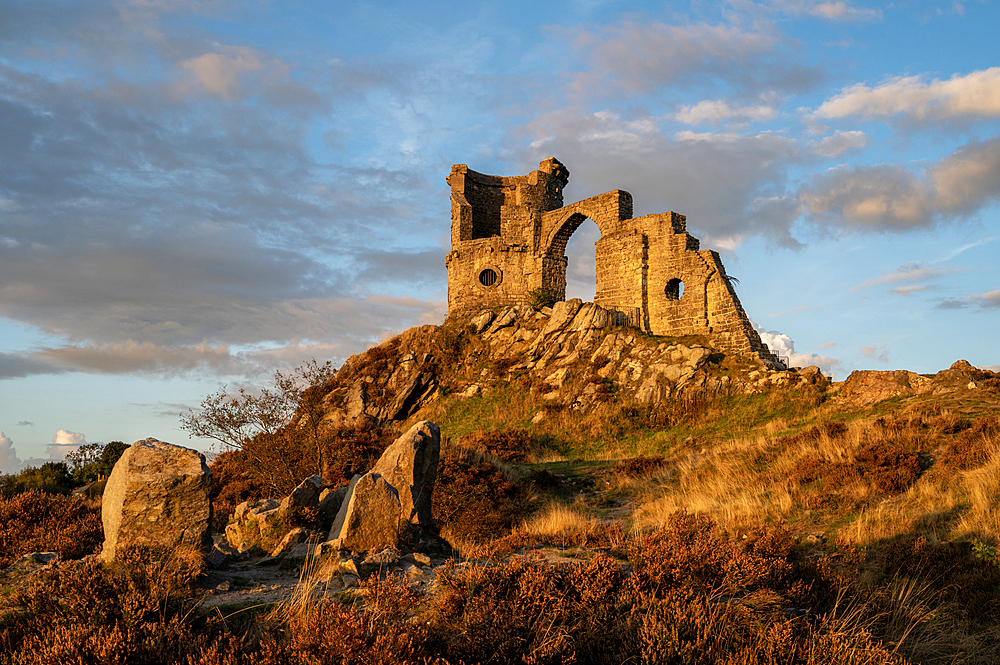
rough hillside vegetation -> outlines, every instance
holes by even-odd
[[[37,583],[7,594],[0,629],[0,662],[287,663],[639,663],[982,664],[1000,661],[1000,376],[960,361],[933,376],[903,372],[859,372],[833,384],[815,368],[778,369],[717,351],[708,339],[655,337],[614,325],[593,305],[570,301],[548,308],[519,307],[410,330],[353,358],[319,386],[291,422],[215,460],[216,509],[251,498],[278,498],[316,472],[331,495],[372,465],[390,440],[420,419],[440,424],[442,443],[432,511],[452,556],[399,551],[363,556],[270,557],[270,542],[252,557],[201,572],[183,553],[134,552],[114,566],[63,562],[35,574]],[[308,531],[316,516],[298,515]]]
[[[362,422],[405,421],[432,402],[449,396],[471,398],[497,387],[515,383],[549,410],[569,409],[574,412],[588,412],[610,402],[655,407],[683,393],[700,391],[714,395],[734,395],[760,392],[773,385],[823,386],[827,381],[817,367],[778,372],[764,362],[716,352],[703,337],[663,338],[648,336],[635,329],[613,325],[614,317],[598,306],[575,299],[538,309],[528,306],[511,307],[498,313],[487,310],[468,320],[453,320],[444,325],[414,328],[348,360],[338,372],[323,399],[326,421],[338,427]]]

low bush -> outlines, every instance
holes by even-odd
[[[443,451],[439,462],[433,498],[432,510],[441,528],[454,536],[464,540],[485,541],[502,535],[522,520],[524,508],[524,493],[518,485],[509,481],[498,467],[483,460],[475,452],[460,450],[456,451]]]
[[[921,470],[918,454],[906,451],[892,443],[885,442],[871,444],[861,449],[855,456],[857,473],[877,491],[886,494],[896,494],[906,491],[919,477]]]
[[[80,497],[44,494],[36,489],[8,498],[0,498],[0,569],[7,566],[24,554],[40,551],[57,551],[63,559],[77,559],[97,551],[103,542],[103,530],[99,505]]]
[[[57,564],[55,568],[41,573],[28,588],[18,594],[15,611],[5,616],[0,624],[0,651],[11,663],[175,663],[208,642],[205,637],[193,634],[184,620],[190,616],[191,583],[201,572],[202,554],[195,549],[162,550],[134,547],[124,549],[113,563],[103,565],[95,559]]]
[[[827,460],[818,455],[809,455],[799,460],[793,470],[793,476],[800,484],[813,487],[812,492],[807,492],[805,498],[809,508],[841,506],[856,499],[841,493],[842,489],[853,484],[863,484],[871,492],[877,495],[893,495],[903,493],[916,482],[922,472],[919,455],[905,450],[893,443],[884,441],[869,444],[857,452],[852,461],[837,461]]]
[[[617,462],[614,468],[614,472],[623,475],[631,477],[642,477],[649,476],[654,474],[663,468],[666,462],[664,457],[660,455],[639,456]]]
[[[467,435],[461,439],[461,446],[470,450],[488,454],[508,462],[517,463],[527,462],[532,450],[533,442],[531,436],[527,430],[522,428],[507,428],[502,430],[480,431]]]

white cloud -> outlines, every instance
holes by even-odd
[[[678,132],[667,136],[656,123],[644,123],[612,113],[590,114],[574,106],[542,115],[523,128],[526,134],[539,138],[524,161],[523,168],[534,168],[538,160],[554,155],[569,167],[571,174],[567,201],[615,189],[629,190],[635,196],[636,215],[673,210],[688,216],[688,229],[708,247],[718,247],[723,240],[737,246],[741,239],[758,232],[779,245],[798,246],[788,229],[798,212],[798,200],[783,195],[787,165],[801,161],[802,153],[796,140],[774,132],[760,132],[748,136],[730,132]]]
[[[674,25],[653,21],[643,23],[625,21],[617,25],[609,25],[593,30],[582,29],[562,31],[561,36],[587,58],[586,70],[577,75],[570,87],[576,93],[585,96],[606,96],[612,87],[640,93],[677,83],[705,83],[711,81],[724,81],[745,90],[803,89],[810,86],[820,75],[817,69],[798,64],[794,56],[788,55],[781,36],[769,30],[747,30],[735,25],[701,23]]]
[[[940,309],[960,309],[975,306],[982,310],[1000,309],[1000,289],[983,293],[968,295],[960,297],[940,299],[936,307]]]
[[[884,345],[868,345],[861,348],[861,354],[863,357],[879,363],[886,364],[889,362],[889,353],[887,347]]]
[[[866,20],[877,20],[883,18],[883,12],[878,9],[871,9],[854,6],[841,0],[818,2],[814,0],[763,0],[762,5],[770,9],[794,16],[811,16],[832,21],[843,22]]]
[[[75,451],[80,446],[88,443],[85,436],[81,433],[60,429],[53,437],[52,443],[46,446],[46,451],[49,456],[50,460],[62,461],[67,453]]]
[[[1000,198],[1000,137],[986,141],[965,145],[950,155],[930,165],[919,175],[902,166],[884,164],[875,166],[837,167],[815,178],[812,185],[801,190],[799,195],[803,208],[815,220],[827,220],[836,225],[845,222],[850,225],[901,231],[920,226],[928,226],[939,219],[972,215]]]
[[[13,473],[18,471],[22,468],[22,463],[18,456],[13,444],[13,440],[0,429],[0,473]]]
[[[835,370],[841,367],[842,363],[838,359],[822,355],[801,353],[796,352],[794,342],[789,335],[776,331],[767,331],[761,326],[751,321],[762,340],[772,352],[787,359],[790,366],[797,367],[802,367],[814,365],[820,367],[823,372],[828,375],[833,375]]]
[[[0,353],[0,380],[37,374],[73,372],[170,376],[197,373],[256,378],[270,373],[276,365],[294,365],[313,357],[340,360],[366,348],[388,330],[414,325],[439,324],[446,316],[446,301],[374,294],[364,298],[336,298],[289,301],[251,307],[231,303],[242,322],[233,321],[232,325],[257,333],[232,344],[182,344],[170,326],[164,333],[164,343],[130,340],[118,343],[88,341],[49,347],[23,353]],[[227,308],[220,305],[215,314],[224,318]]]
[[[982,308],[996,309],[1000,309],[1000,289],[972,296],[972,301]]]
[[[936,289],[937,287],[930,285],[905,285],[893,289],[889,292],[895,295],[908,296],[912,294]]]
[[[898,270],[880,275],[852,287],[849,291],[854,292],[884,284],[890,284],[898,282],[906,282],[910,283],[926,281],[957,272],[963,272],[966,268],[948,267],[933,267],[911,262],[903,265]],[[902,289],[917,290],[913,287],[899,287]]]
[[[815,112],[815,116],[822,118],[839,118],[857,116],[868,119],[894,117],[900,115],[919,121],[932,121],[958,118],[973,119],[1000,117],[1000,67],[994,67],[964,75],[956,74],[946,81],[936,79],[928,83],[920,76],[899,77],[872,88],[860,83],[845,89],[838,95],[823,103]]]
[[[694,125],[705,124],[719,124],[732,121],[743,123],[766,121],[772,120],[778,115],[778,111],[772,107],[764,105],[748,106],[732,106],[724,100],[704,100],[693,106],[683,106],[674,114],[674,118],[679,121]]]
[[[197,57],[181,61],[180,66],[192,74],[201,87],[226,99],[230,99],[234,94],[242,76],[247,73],[260,71],[264,67],[260,54],[253,49],[245,47],[229,47],[225,53],[209,52]]]
[[[843,131],[837,130],[833,135],[825,137],[821,140],[815,143],[813,148],[816,153],[826,157],[837,157],[844,153],[862,149],[868,146],[870,143],[865,133],[861,131]]]
[[[861,8],[853,7],[842,1],[835,2],[825,2],[814,5],[808,9],[808,14],[829,20],[840,21],[875,20],[882,18],[882,14],[881,10]]]

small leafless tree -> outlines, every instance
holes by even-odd
[[[336,371],[329,360],[321,364],[314,359],[301,365],[287,374],[275,370],[272,385],[252,394],[242,387],[236,394],[230,394],[225,386],[205,398],[197,411],[192,409],[180,416],[181,426],[192,437],[211,438],[230,448],[241,449],[256,436],[273,433],[290,424],[300,407],[306,407],[299,417],[300,426],[306,428],[313,444],[318,447],[322,416],[321,407],[322,389],[332,379]]]

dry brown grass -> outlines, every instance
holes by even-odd
[[[787,421],[764,427],[759,435],[741,436],[667,460],[676,481],[645,486],[636,522],[640,528],[656,527],[680,508],[709,514],[734,527],[759,518],[793,521],[805,518],[818,525],[838,523],[838,537],[845,543],[865,545],[916,531],[938,538],[1000,537],[1000,456],[985,456],[982,450],[996,450],[998,428],[995,416],[978,420],[945,412],[936,414],[928,420],[912,413],[892,418],[883,417],[849,423],[827,422],[790,435],[768,436],[791,429]]]
[[[586,541],[588,534],[596,533],[599,522],[588,510],[582,507],[553,502],[523,523],[520,529],[531,535],[550,541],[564,540],[574,542]]]

